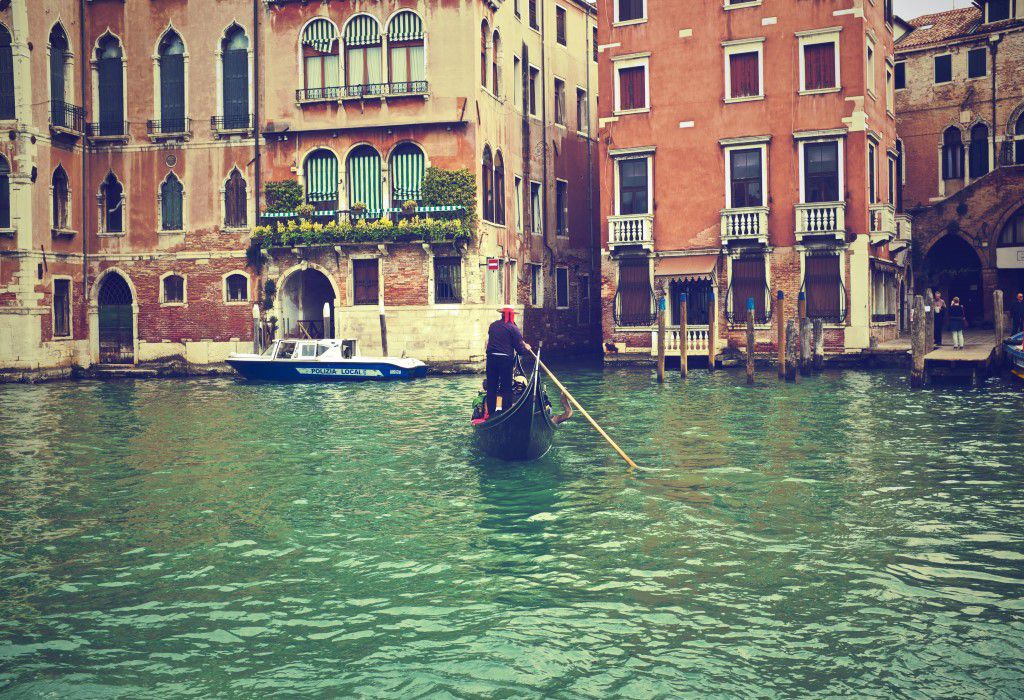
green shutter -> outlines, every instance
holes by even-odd
[[[331,53],[334,42],[337,38],[337,31],[335,25],[327,19],[321,18],[317,18],[308,24],[303,31],[302,39],[302,43],[322,53]]]
[[[347,162],[347,170],[349,201],[349,207],[358,202],[364,203],[370,212],[378,212],[383,209],[381,175],[381,159],[375,150],[368,146],[362,146],[353,151],[349,156]]]
[[[399,206],[407,200],[421,201],[422,197],[422,186],[425,169],[425,156],[420,148],[412,144],[404,144],[395,149],[391,157],[390,170],[390,175],[393,186],[392,206]]]
[[[380,43],[380,36],[379,25],[375,19],[366,15],[358,15],[350,20],[345,30],[345,42],[347,46],[366,46]]]
[[[402,11],[393,18],[389,24],[388,35],[389,41],[410,41],[423,39],[423,26],[421,18],[413,12],[409,11]]]
[[[324,149],[319,149],[308,156],[305,163],[305,176],[307,196],[307,201],[311,203],[328,202],[336,204],[338,196],[338,162],[333,153]]]

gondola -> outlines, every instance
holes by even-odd
[[[489,456],[508,461],[531,461],[543,457],[551,447],[554,437],[556,426],[551,417],[540,375],[540,363],[538,354],[527,388],[509,410],[503,410],[494,417],[474,426],[474,434],[477,447]]]

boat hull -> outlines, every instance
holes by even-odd
[[[1004,342],[1004,347],[1007,358],[1011,366],[1012,373],[1020,379],[1024,379],[1024,346],[1021,345],[1024,334],[1018,334]]]
[[[286,362],[252,359],[228,358],[227,363],[246,379],[260,380],[304,382],[375,381],[395,381],[417,379],[427,375],[427,365],[407,367],[384,362],[366,361],[348,361],[339,363],[304,361]]]
[[[530,461],[542,458],[550,450],[556,428],[544,404],[543,391],[536,369],[530,385],[510,411],[500,413],[495,417],[474,427],[475,443],[480,450],[489,456],[507,461]]]

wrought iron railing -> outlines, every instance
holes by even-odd
[[[120,122],[106,122],[102,121],[87,124],[86,129],[87,136],[94,138],[124,138],[128,137],[130,124],[126,121]]]
[[[615,324],[620,327],[641,327],[645,328],[650,326],[657,320],[657,300],[652,290],[649,291],[650,304],[645,312],[638,303],[636,308],[623,310],[622,305],[622,291],[618,290],[615,295],[613,313]]]
[[[336,86],[329,86],[327,87],[305,88],[296,90],[296,100],[299,102],[311,102],[333,100],[337,100],[339,97],[343,88]]]
[[[374,83],[372,84],[350,85],[343,87],[344,96],[349,98],[368,97],[377,97],[387,95],[389,84],[385,83]]]
[[[326,224],[332,221],[336,223],[364,221],[375,221],[385,218],[389,218],[395,221],[417,217],[446,220],[453,220],[463,218],[465,211],[462,206],[419,206],[413,210],[396,207],[377,210],[327,209],[315,211],[309,218],[312,222]],[[259,225],[268,225],[280,222],[299,221],[302,217],[296,212],[263,212],[259,217]]]
[[[247,131],[253,129],[254,115],[250,114],[219,116],[212,116],[210,120],[211,129],[218,132],[237,131]]]
[[[147,133],[152,136],[166,136],[179,135],[191,133],[191,119],[187,117],[177,117],[177,118],[154,120],[147,120]]]
[[[819,293],[816,289],[812,293],[808,293],[806,277],[805,276],[800,290],[805,296],[806,301],[807,317],[813,320],[820,320],[825,323],[840,325],[845,323],[847,314],[846,299],[846,290],[841,278],[836,278],[836,298],[830,299],[817,299]]]
[[[747,322],[747,302],[750,296],[746,295],[742,298],[738,298],[731,280],[725,300],[725,313],[727,321],[731,324],[742,324]],[[774,309],[773,305],[774,299],[770,288],[766,285],[763,291],[763,305],[755,304],[755,315],[754,322],[758,325],[770,324]]]
[[[85,128],[85,112],[84,108],[61,101],[51,101],[50,118],[50,127],[57,129],[61,129],[79,134],[84,132]]]
[[[428,82],[423,79],[418,81],[394,82],[388,84],[387,89],[387,94],[392,96],[403,95],[423,94],[428,92]]]

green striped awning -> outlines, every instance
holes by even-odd
[[[347,46],[362,46],[380,44],[380,31],[378,22],[373,18],[367,15],[357,15],[350,20],[345,29],[345,42]]]
[[[388,30],[388,35],[389,41],[406,41],[423,39],[423,26],[421,18],[415,13],[409,10],[400,12],[391,20]]]
[[[333,153],[324,149],[317,149],[306,158],[304,171],[308,203],[329,202],[336,202],[338,198],[338,175],[339,171],[337,159]]]
[[[408,200],[418,201],[422,199],[422,186],[425,169],[425,156],[421,149],[413,144],[402,144],[392,154],[390,164],[390,175],[393,187],[392,204],[399,205]]]
[[[347,164],[347,171],[349,202],[349,208],[360,202],[364,204],[369,211],[376,211],[381,210],[383,205],[382,190],[381,163],[380,156],[371,146],[361,146],[353,151],[348,157]]]
[[[336,27],[331,21],[324,18],[318,18],[307,24],[303,32],[302,43],[322,53],[332,53],[333,45],[338,36]]]

